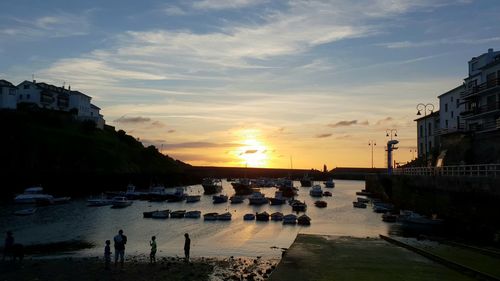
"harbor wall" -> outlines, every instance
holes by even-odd
[[[380,174],[366,176],[366,189],[382,199],[394,203],[397,208],[411,210],[428,215],[435,214],[448,222],[449,232],[467,236],[478,237],[486,239],[493,239],[500,230],[500,178],[477,177],[441,176],[427,176],[387,175]]]

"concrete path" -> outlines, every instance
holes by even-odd
[[[354,281],[373,280],[396,281],[437,280],[444,281],[451,280],[455,281],[470,280],[475,280],[427,259],[406,249],[395,246],[378,238],[361,238],[308,235],[299,234],[287,253],[269,279],[271,281],[308,280],[325,280],[334,281],[345,280]]]

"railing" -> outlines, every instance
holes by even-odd
[[[500,79],[498,78],[494,78],[496,79],[491,79],[486,82],[473,87],[463,92],[461,95],[462,98],[466,98],[467,97],[483,91],[497,86],[500,86]]]
[[[400,168],[394,169],[393,173],[399,175],[422,176],[458,176],[491,177],[500,177],[500,164],[480,164],[476,165],[458,165],[454,166],[432,167],[418,167]]]

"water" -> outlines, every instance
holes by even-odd
[[[157,238],[158,256],[183,256],[184,233],[189,233],[191,237],[191,256],[215,256],[219,257],[236,256],[260,256],[272,258],[281,256],[281,250],[275,248],[289,248],[298,233],[304,233],[364,237],[371,237],[389,233],[389,226],[381,221],[380,214],[373,213],[370,208],[358,209],[352,207],[352,203],[356,198],[355,192],[364,188],[364,181],[351,181],[337,180],[335,189],[322,189],[332,191],[334,197],[322,197],[328,204],[328,208],[318,208],[313,205],[317,199],[309,196],[309,188],[299,187],[299,200],[306,201],[308,208],[306,214],[312,218],[311,226],[284,225],[280,222],[243,221],[243,214],[266,211],[270,213],[279,211],[285,214],[292,213],[291,207],[287,204],[279,206],[264,205],[260,206],[249,205],[247,200],[241,204],[213,204],[210,195],[203,195],[200,202],[193,203],[177,202],[173,203],[159,202],[136,201],[129,207],[121,209],[113,209],[108,206],[98,207],[86,207],[86,200],[72,200],[69,204],[42,207],[33,215],[25,217],[13,216],[12,211],[26,207],[9,205],[0,207],[0,233],[12,230],[17,242],[25,244],[44,243],[81,239],[94,243],[97,247],[79,252],[83,255],[102,255],[105,240],[111,240],[121,228],[128,238],[126,254],[142,254],[149,253],[149,240],[154,234]],[[173,219],[159,220],[143,218],[142,212],[156,209],[185,210],[199,210],[203,213],[212,212],[231,212],[233,216],[231,221],[203,221],[203,219]],[[188,194],[203,194],[203,188],[199,185],[187,187]],[[223,181],[223,193],[230,195],[234,193],[230,183]],[[275,188],[264,188],[260,190],[268,196],[274,196]],[[300,186],[300,182],[294,182],[295,186]]]

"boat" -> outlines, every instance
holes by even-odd
[[[276,213],[272,213],[270,216],[272,221],[282,221],[283,219],[283,213],[279,212],[274,212]]]
[[[357,194],[355,195],[368,196],[372,196],[372,193],[367,191],[359,191],[355,193]]]
[[[368,203],[371,201],[369,199],[365,198],[357,197],[357,201],[363,203]]]
[[[147,194],[148,197],[150,201],[159,202],[167,200],[167,194],[164,186],[160,185],[154,185],[152,186],[151,186],[149,191]]]
[[[394,214],[390,212],[387,212],[382,215],[382,221],[387,222],[396,222],[398,218],[398,215]]]
[[[302,225],[310,225],[311,223],[310,224],[311,219],[310,217],[304,214],[302,215],[297,218],[297,224]]]
[[[205,221],[212,221],[217,220],[218,214],[218,213],[213,212],[215,213],[207,213],[203,215]]]
[[[316,207],[323,208],[327,207],[327,203],[326,201],[318,200],[320,201],[316,201],[315,204]]]
[[[30,187],[25,189],[23,194],[17,195],[14,199],[15,203],[24,204],[52,204],[55,198],[51,195],[43,193],[43,188],[40,186],[36,186],[34,187]]]
[[[187,218],[200,218],[201,214],[201,211],[196,210],[194,211],[189,211],[185,213],[184,217]]]
[[[244,201],[245,197],[237,195],[234,195],[229,198],[229,199],[231,203],[232,204],[236,204],[245,202]]]
[[[131,200],[139,199],[143,198],[147,196],[147,193],[136,191],[136,189],[135,185],[131,184],[129,184],[128,186],[127,184],[127,189],[124,195],[126,197]]]
[[[283,224],[294,224],[294,226],[297,222],[297,216],[293,214],[288,214],[283,216]]]
[[[326,188],[333,188],[335,187],[335,183],[334,183],[333,179],[330,179],[326,181],[325,180],[324,184]]]
[[[299,202],[301,201],[292,203],[292,210],[298,212],[305,212],[307,208],[307,206],[305,202]]]
[[[228,196],[226,195],[221,194],[219,195],[215,195],[212,197],[214,205],[215,204],[224,203],[228,201]]]
[[[265,210],[264,212],[258,213],[256,213],[256,220],[259,221],[269,221],[269,215]]]
[[[236,195],[249,195],[253,193],[256,186],[248,179],[246,178],[241,178],[243,179],[239,179],[236,181],[230,183],[235,191]]]
[[[210,178],[204,178],[202,182],[202,186],[204,190],[204,194],[209,195],[219,193],[222,191],[222,182],[220,179]]]
[[[271,206],[272,205],[281,205],[286,203],[286,198],[283,197],[283,192],[281,191],[276,191],[274,197],[269,197],[267,198]]]
[[[324,191],[323,194],[323,196],[327,197],[331,197],[332,195],[333,194],[329,191]]]
[[[159,212],[166,212],[167,214],[167,218],[170,211],[170,210],[166,209],[168,210],[163,210],[161,211],[157,210],[153,211],[149,211],[143,212],[143,217],[146,218],[152,218],[154,213]]]
[[[268,200],[261,192],[257,191],[258,192],[253,192],[249,198],[249,204],[252,205],[259,205],[268,204],[269,201]]]
[[[37,208],[27,208],[29,209],[25,209],[14,211],[13,214],[19,216],[25,216],[34,214],[36,212]]]
[[[310,196],[315,197],[322,197],[323,195],[323,191],[320,185],[314,185],[310,190],[309,192]]]
[[[176,187],[174,192],[166,193],[166,197],[168,202],[178,202],[183,201],[186,197],[187,195],[184,191],[184,187],[180,186],[181,187]]]
[[[367,208],[367,205],[365,203],[357,202],[359,201],[354,201],[353,203],[353,207],[358,208]]]
[[[255,220],[255,214],[251,213],[247,213],[249,214],[245,214],[243,217],[244,220]]]
[[[437,227],[443,225],[444,221],[435,217],[429,218],[427,217],[411,211],[403,211],[401,215],[399,216],[399,220],[405,228],[406,227],[414,227],[418,228],[425,227]]]
[[[217,216],[217,220],[222,220],[224,221],[231,220],[232,217],[231,213],[227,212],[220,214]]]
[[[186,211],[187,210],[178,210],[176,211],[172,211],[170,214],[170,218],[184,218]]]
[[[201,200],[201,196],[199,195],[190,195],[186,196],[186,203],[192,203],[197,202]]]
[[[310,178],[306,173],[300,181],[302,187],[311,187],[313,184],[312,178]]]
[[[374,202],[373,205],[373,211],[377,213],[384,213],[393,211],[394,207],[394,205],[389,203],[378,202]]]
[[[297,188],[294,187],[293,182],[293,181],[289,179],[285,179],[280,183],[278,185],[278,190],[282,192],[283,196],[288,198],[293,197],[297,195]]]
[[[152,212],[151,211],[150,216],[151,218],[160,219],[164,219],[169,218],[170,212],[170,210],[163,210],[161,211],[157,210]],[[147,213],[145,212],[143,213],[144,217],[148,217]]]
[[[112,200],[107,198],[104,194],[104,193],[99,197],[91,197],[87,199],[87,206],[105,206],[110,205],[112,204]]]
[[[129,206],[134,202],[129,200],[126,197],[122,196],[117,196],[112,198],[112,208],[123,208]]]

